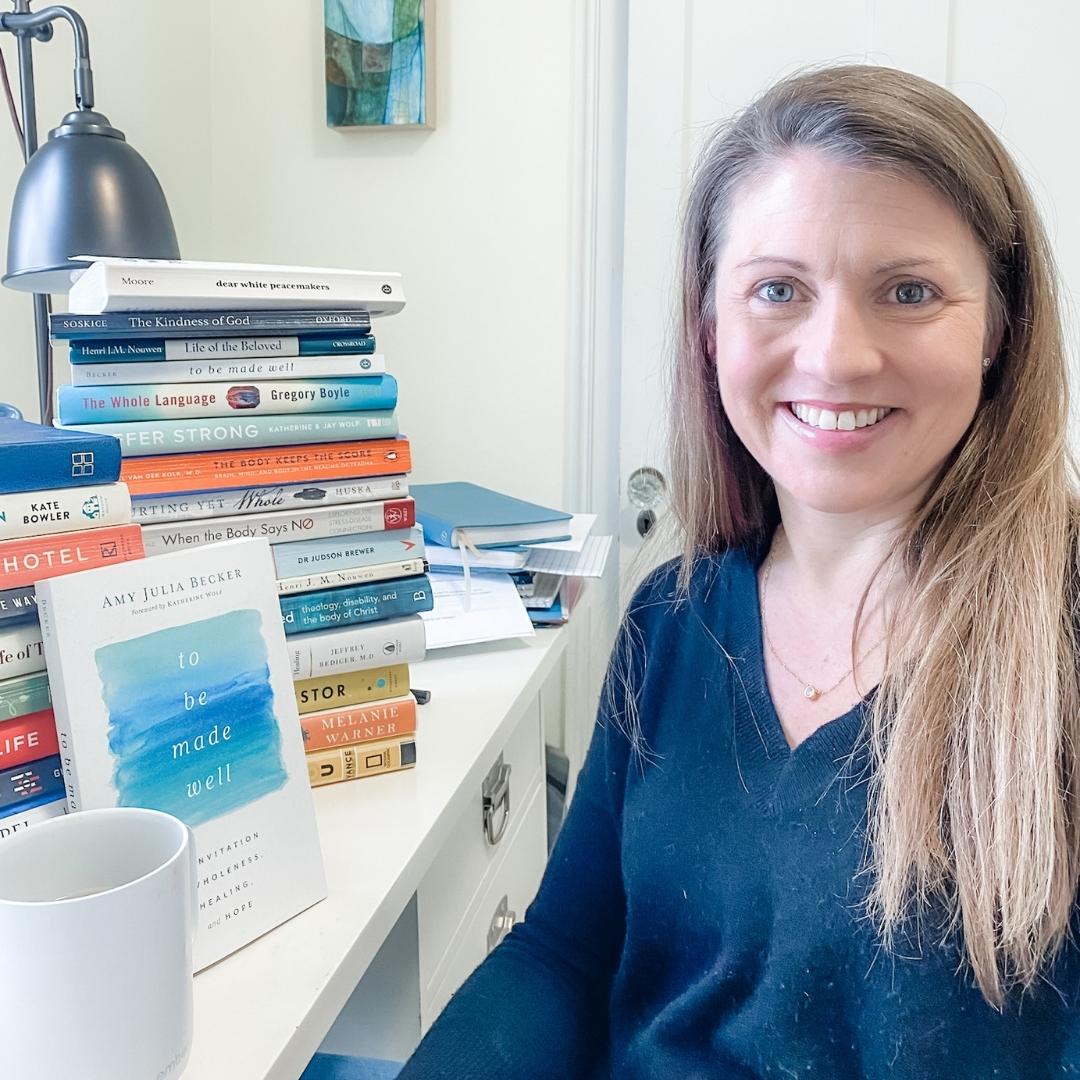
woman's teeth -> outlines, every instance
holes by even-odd
[[[874,425],[894,410],[884,407],[856,410],[835,411],[828,409],[823,409],[798,403],[790,403],[790,409],[801,421],[811,426],[824,430],[836,430],[849,431]]]

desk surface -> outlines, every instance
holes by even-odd
[[[432,691],[432,701],[419,711],[417,765],[413,770],[316,789],[315,802],[328,886],[327,899],[195,977],[195,1042],[183,1080],[297,1080],[413,894],[490,765],[489,755],[514,728],[566,648],[566,629],[539,631],[535,638],[444,650],[412,668],[413,684]]]

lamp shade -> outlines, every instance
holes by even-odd
[[[10,219],[7,271],[2,284],[17,290],[41,293],[66,293],[71,285],[71,271],[89,265],[70,258],[76,254],[140,258],[179,259],[179,249],[171,217],[161,186],[149,166],[102,114],[88,109],[68,113],[26,164],[17,186]]]

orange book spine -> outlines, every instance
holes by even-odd
[[[300,717],[306,751],[311,752],[331,747],[399,737],[415,733],[417,725],[417,710],[415,698],[411,694],[367,706],[310,713]]]
[[[0,770],[11,768],[48,757],[59,753],[58,737],[52,707],[0,723]]]
[[[230,450],[125,458],[121,465],[121,478],[128,486],[132,495],[178,494],[221,488],[323,482],[409,472],[411,468],[411,446],[405,437],[293,446]]]
[[[40,536],[0,542],[0,589],[14,588],[100,566],[142,558],[144,553],[140,527],[134,524]]]

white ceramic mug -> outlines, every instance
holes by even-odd
[[[44,1080],[177,1080],[188,1061],[192,1035],[192,947],[196,924],[194,836],[180,820],[156,810],[111,808],[80,812],[40,823],[0,844],[0,1049],[10,1065],[22,1058],[28,1076]]]

